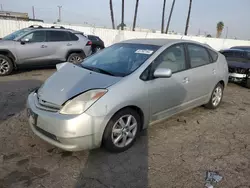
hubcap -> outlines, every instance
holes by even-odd
[[[82,62],[83,58],[79,56],[72,56],[69,60],[69,62],[74,63],[78,63]]]
[[[217,106],[220,102],[222,97],[222,88],[220,87],[218,87],[214,90],[212,98],[212,102],[213,106]]]
[[[122,148],[130,144],[134,139],[136,135],[137,131],[138,124],[134,116],[130,115],[126,115],[121,117],[120,118],[114,125],[112,131],[112,140],[115,146]]]
[[[0,59],[0,74],[4,74],[8,72],[10,67],[9,64],[5,59],[1,58]]]

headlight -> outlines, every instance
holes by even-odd
[[[66,103],[60,111],[61,114],[80,114],[87,110],[90,106],[103,96],[108,91],[105,89],[94,89],[96,90],[91,90],[84,93],[74,98]]]

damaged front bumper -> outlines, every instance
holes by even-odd
[[[244,81],[247,77],[247,74],[233,73],[229,73],[229,81],[236,82],[240,82]]]

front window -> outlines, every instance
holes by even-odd
[[[158,48],[159,50],[159,46],[142,44],[119,43],[111,46],[90,57],[85,59],[82,64],[82,67],[91,70],[98,72],[115,76],[120,76],[122,77],[130,74],[143,64]]]
[[[31,30],[27,28],[23,29],[22,29],[14,32],[4,37],[3,36],[3,40],[15,40],[26,33],[27,33]]]

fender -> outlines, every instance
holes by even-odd
[[[86,55],[82,49],[72,49],[68,51],[65,57],[66,61],[67,60],[70,54],[75,53],[80,53],[84,55],[86,58]]]

